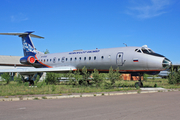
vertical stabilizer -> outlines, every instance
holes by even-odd
[[[36,50],[34,45],[31,39],[30,34],[33,32],[25,32],[29,34],[19,35],[19,37],[22,37],[22,42],[23,48],[24,56],[34,56],[36,54]]]

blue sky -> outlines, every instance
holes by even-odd
[[[40,51],[44,51],[47,49],[52,53],[63,52],[67,52],[79,49],[88,50],[98,48],[102,48],[123,47],[125,42],[129,46],[141,46],[146,45],[154,51],[163,55],[170,59],[174,63],[180,63],[180,53],[179,55],[180,47],[180,0],[33,0],[29,1],[23,0],[2,0],[0,6],[0,32],[16,32],[35,31],[35,34],[45,37],[45,39],[32,38],[36,48]],[[1,46],[0,51],[0,55],[23,56],[21,38],[14,36],[5,36],[1,35],[0,40]]]

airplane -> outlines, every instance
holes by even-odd
[[[35,68],[14,69],[10,69],[0,70],[0,72],[16,72],[21,74],[22,75],[28,75],[30,78],[29,82],[34,85],[34,79],[35,75],[36,75],[43,72],[66,72],[79,70],[82,71],[82,68],[85,66],[89,72],[93,72],[95,68],[96,69],[101,73],[105,73],[109,72],[109,68],[111,67],[114,69],[119,68],[119,72],[122,73],[126,73],[137,74],[140,76],[139,78],[139,82],[134,83],[142,88],[143,84],[140,77],[144,74],[144,73],[153,75],[157,74],[161,71],[167,69],[172,65],[171,61],[164,56],[157,53],[156,53],[145,45],[141,47],[127,47],[110,48],[104,49],[82,50],[77,50],[69,52],[57,53],[49,54],[45,54],[37,50],[34,45],[31,39],[31,37],[38,38],[45,38],[40,36],[32,34],[34,32],[26,32],[24,33],[0,33],[0,35],[16,35],[22,38],[22,42],[24,55],[25,56],[20,59],[20,63],[33,66]]]

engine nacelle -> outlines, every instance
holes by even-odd
[[[26,56],[20,59],[20,63],[25,64],[31,64],[35,63],[36,60],[34,56]]]

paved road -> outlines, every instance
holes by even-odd
[[[113,96],[90,97],[86,98],[59,99],[47,100],[38,100],[22,101],[4,102],[0,102],[0,120],[180,120],[180,91],[176,92],[163,92],[144,94],[125,95]]]

